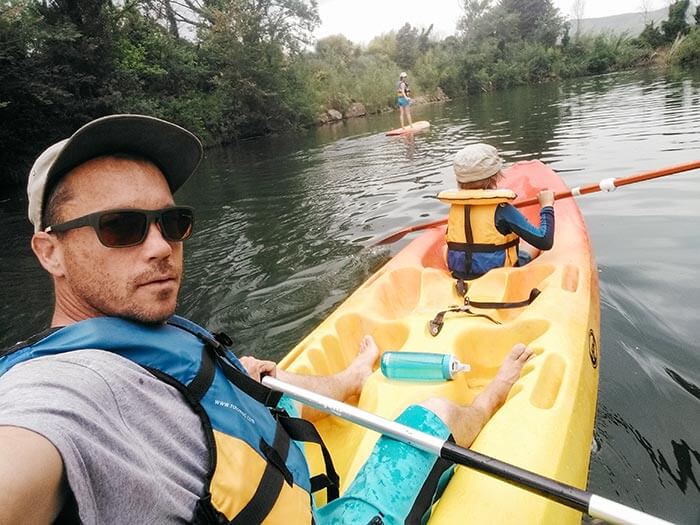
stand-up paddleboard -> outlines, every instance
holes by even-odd
[[[407,126],[400,128],[396,128],[391,130],[386,133],[387,136],[392,136],[405,134],[423,130],[430,127],[429,121],[419,121],[413,123],[412,126]]]

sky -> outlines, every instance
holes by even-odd
[[[366,44],[374,37],[392,30],[397,30],[406,22],[417,27],[427,27],[434,23],[433,35],[444,37],[454,33],[456,22],[462,12],[462,2],[458,0],[410,0],[406,2],[397,2],[389,0],[319,0],[319,12],[322,22],[314,34],[318,38],[334,34],[342,34],[354,42]],[[644,12],[644,5],[651,11],[668,5],[670,0],[585,0],[584,18],[592,18],[632,12]],[[565,17],[572,17],[574,0],[552,0]]]

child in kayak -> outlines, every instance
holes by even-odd
[[[539,191],[538,198],[541,207],[539,228],[532,225],[522,213],[509,203],[515,198],[515,193],[508,189],[498,188],[498,182],[503,176],[501,170],[504,164],[496,148],[488,144],[480,143],[467,146],[457,153],[453,165],[459,190],[442,192],[437,197],[442,201],[451,205],[448,221],[447,236],[447,264],[456,279],[473,279],[494,268],[526,265],[541,250],[550,250],[553,244],[555,222],[553,205],[554,193],[548,190]],[[519,246],[520,238],[535,248]]]

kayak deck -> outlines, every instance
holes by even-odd
[[[478,436],[471,449],[583,489],[586,484],[596,406],[598,375],[599,307],[597,274],[585,225],[574,199],[565,199],[555,204],[556,222],[554,247],[522,268],[498,268],[469,283],[468,297],[475,301],[515,302],[526,299],[534,287],[542,292],[530,306],[515,309],[479,310],[500,323],[460,313],[447,313],[442,331],[435,337],[430,335],[429,322],[437,312],[462,303],[445,265],[444,226],[425,231],[369,279],[281,361],[280,367],[300,373],[321,375],[339,372],[356,356],[363,335],[373,335],[381,351],[415,351],[453,354],[472,368],[452,381],[423,383],[389,380],[377,369],[367,380],[359,400],[350,400],[363,409],[392,420],[408,406],[438,395],[468,405],[492,378],[514,343],[523,342],[532,348],[536,356],[528,362],[505,403]],[[464,467],[459,467],[434,509],[429,523],[580,523],[580,514],[559,504]],[[378,434],[330,415],[316,424],[330,450],[341,479],[341,492],[346,489],[376,443]],[[523,201],[544,188],[560,191],[566,186],[554,172],[539,161],[519,162],[507,171],[503,186],[512,188]],[[306,447],[314,473],[322,466],[319,452]],[[539,205],[521,209],[532,223],[538,224]]]

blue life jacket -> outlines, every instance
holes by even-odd
[[[312,521],[311,492],[327,487],[329,501],[338,495],[338,477],[325,450],[327,473],[311,478],[301,447],[292,440],[310,441],[323,446],[321,438],[310,423],[287,415],[275,408],[281,396],[247,375],[237,358],[225,345],[232,343],[224,334],[213,334],[192,322],[175,315],[163,325],[148,325],[113,317],[94,318],[61,328],[48,330],[4,352],[0,360],[0,376],[15,365],[39,357],[86,349],[97,349],[115,353],[138,364],[158,378],[179,390],[201,420],[204,427],[209,457],[206,491],[195,509],[194,523],[227,523],[244,524],[287,521]]]

